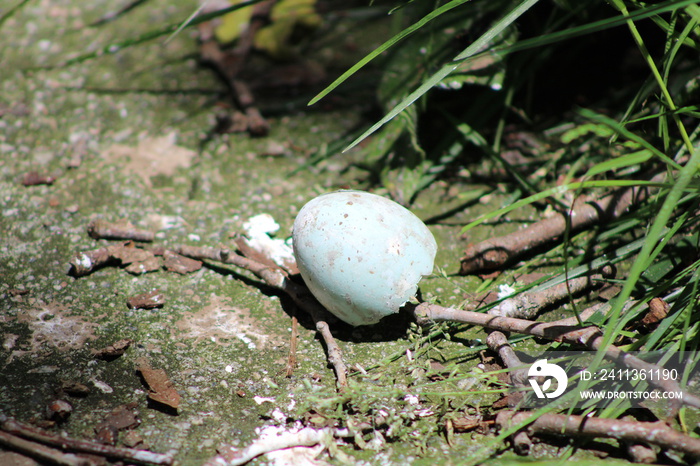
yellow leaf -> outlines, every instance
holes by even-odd
[[[246,28],[249,22],[253,12],[254,5],[251,5],[232,12],[222,16],[220,24],[215,28],[215,38],[221,43],[227,43],[238,39]],[[244,0],[231,0],[231,4],[234,5],[242,2]]]
[[[273,57],[280,58],[289,53],[288,41],[293,32],[296,25],[301,25],[310,28],[318,27],[322,23],[322,19],[315,10],[314,7],[316,0],[281,0],[274,5],[270,14],[271,24],[261,29],[255,36],[255,44],[256,48],[263,50]]]

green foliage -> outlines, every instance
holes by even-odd
[[[623,265],[619,294],[610,303],[606,320],[602,323],[605,344],[627,344],[626,349],[697,351],[700,340],[697,303],[700,296],[697,225],[700,121],[697,103],[700,92],[700,65],[697,59],[700,46],[700,1],[674,0],[651,4],[630,0],[558,2],[545,8],[536,1],[438,1],[432,6],[408,4],[401,9],[405,27],[346,72],[312,100],[312,104],[332,92],[373,60],[382,60],[377,99],[384,116],[354,136],[345,151],[364,143],[360,152],[364,168],[375,174],[374,179],[397,200],[409,205],[427,184],[483,163],[504,170],[513,201],[489,211],[464,226],[463,232],[531,206],[550,205],[567,213],[574,199],[584,195],[598,197],[617,189],[646,188],[652,194],[633,211],[588,233],[567,232],[566,241],[543,256],[561,264],[551,276],[535,284],[533,289],[544,289],[607,263]],[[543,150],[529,155],[536,169],[528,169],[503,156],[504,137],[514,126],[539,133]],[[644,307],[653,297],[663,297],[672,305],[668,318],[647,334],[639,335],[631,329],[644,312]],[[519,425],[500,433],[474,458],[473,464],[483,460]],[[598,414],[618,417],[630,406],[623,402]],[[618,49],[626,63],[605,63],[604,56]],[[542,257],[526,261],[519,271],[537,269]],[[444,385],[459,382],[460,376],[454,372]],[[603,360],[602,351],[593,362],[593,368]],[[577,79],[577,74],[595,77],[587,81]],[[625,306],[633,298],[637,304],[628,310]],[[617,73],[629,73],[629,79],[621,80]],[[611,40],[601,45],[600,34]],[[553,405],[540,411],[556,410]]]

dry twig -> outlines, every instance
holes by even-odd
[[[69,437],[53,435],[39,430],[31,426],[3,416],[0,420],[0,433],[3,440],[9,439],[8,447],[36,456],[47,454],[51,457],[42,458],[50,461],[59,460],[58,464],[83,465],[93,463],[71,455],[63,454],[57,450],[47,449],[46,445],[68,451],[86,453],[123,461],[141,464],[170,465],[175,461],[171,454],[161,454],[148,451],[110,446],[91,441],[74,439]],[[20,448],[29,448],[26,451]]]
[[[498,354],[505,366],[509,368],[523,367],[523,364],[509,343],[504,333],[497,331],[492,331],[488,336],[486,341],[489,348]],[[527,371],[524,369],[515,369],[510,373],[511,381],[515,387],[526,387],[530,385],[527,383]]]
[[[41,461],[53,464],[69,466],[84,466],[93,464],[88,460],[69,453],[64,453],[60,451],[19,437],[8,433],[0,431],[0,445],[10,450],[16,451]]]
[[[594,286],[599,282],[603,280],[605,276],[612,274],[612,268],[606,267],[602,274],[595,274],[574,278],[567,281],[538,292],[528,292],[520,293],[512,298],[505,299],[489,312],[493,315],[498,315],[506,317],[514,317],[528,319],[534,318],[542,309],[555,304],[571,296],[577,295]]]
[[[467,248],[464,256],[461,260],[460,273],[464,275],[485,271],[500,269],[514,262],[528,252],[563,236],[567,226],[567,220],[564,214],[557,214],[539,221],[521,230],[503,236],[488,239]],[[597,223],[611,220],[618,217],[631,207],[646,198],[648,189],[639,187],[631,187],[617,190],[603,198],[599,199],[584,197],[578,198],[569,214],[571,231],[575,231],[586,228]]]
[[[95,239],[106,239],[129,240],[144,242],[153,242],[155,235],[153,232],[137,228],[129,222],[125,222],[111,223],[101,219],[97,219],[89,223],[87,229],[89,236]]]
[[[603,343],[603,334],[597,326],[581,326],[569,324],[570,320],[547,323],[541,323],[523,319],[511,318],[449,308],[427,303],[411,307],[419,323],[426,324],[432,321],[450,321],[470,324],[504,332],[512,332],[531,335],[549,340],[562,341],[576,345],[581,345],[591,350],[598,351]],[[646,362],[612,345],[605,348],[605,357],[621,366],[642,371],[652,371],[662,369],[657,365]],[[668,392],[683,391],[683,397],[679,401],[688,406],[700,408],[700,397],[681,389],[680,385],[674,380],[660,379],[649,380],[650,385]]]
[[[290,347],[287,364],[285,371],[285,376],[290,378],[293,374],[296,364],[296,358],[298,338],[298,321],[297,317],[293,314],[292,319],[290,342]]]
[[[558,414],[546,413],[538,416],[526,429],[529,435],[560,435],[613,438],[623,442],[628,442],[642,444],[652,444],[660,447],[685,453],[696,459],[700,457],[700,439],[691,437],[675,430],[663,422],[644,422]],[[496,418],[496,423],[502,428],[506,428],[511,425],[526,422],[532,418],[533,414],[529,412],[501,411]]]
[[[211,22],[199,24],[199,29],[201,45],[200,50],[202,61],[216,70],[226,82],[234,98],[245,114],[234,115],[232,131],[246,130],[253,136],[265,136],[269,130],[269,125],[254,104],[254,97],[248,85],[237,77],[238,76],[253,48],[255,34],[267,23],[269,15],[275,0],[265,0],[253,6],[253,14],[246,28],[240,36],[236,47],[230,51],[225,51],[221,49],[213,33],[214,27]]]

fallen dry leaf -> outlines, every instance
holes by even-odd
[[[133,342],[133,339],[122,339],[106,347],[99,350],[94,351],[94,356],[99,359],[114,359],[124,354]]]
[[[189,258],[186,257],[168,250],[165,250],[163,254],[165,268],[169,271],[184,274],[194,272],[202,268],[202,261]]]
[[[132,297],[127,300],[127,306],[131,309],[152,309],[162,307],[166,301],[165,296],[162,291],[156,289],[152,291],[140,294]]]
[[[141,375],[148,388],[148,399],[154,402],[165,406],[177,411],[181,398],[174,385],[164,370],[151,368],[148,362],[141,360],[137,366],[137,370]]]

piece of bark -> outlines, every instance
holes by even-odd
[[[160,290],[157,289],[152,291],[140,294],[132,297],[127,300],[127,307],[130,309],[151,309],[163,307],[166,302],[165,294]]]
[[[661,320],[663,320],[668,314],[670,307],[663,299],[656,297],[650,301],[648,306],[649,310],[642,319],[641,323],[645,326],[651,328],[655,328]]]
[[[125,430],[134,428],[140,425],[139,413],[136,402],[134,402],[121,405],[114,409],[105,417],[104,422],[112,426],[118,430]]]
[[[100,359],[110,360],[115,359],[123,355],[133,342],[133,339],[122,339],[106,347],[99,350],[95,350],[93,354],[95,358]]]
[[[700,457],[700,439],[689,436],[675,430],[662,421],[652,422],[646,422],[601,418],[590,416],[569,415],[549,413],[539,414],[525,429],[530,436],[552,435],[557,436],[563,435],[571,438],[590,437],[613,438],[623,442],[644,443],[656,445],[664,449],[675,450],[689,455],[696,459]],[[533,413],[527,412],[501,411],[496,418],[496,423],[501,429],[533,419]]]
[[[152,242],[156,236],[153,232],[137,228],[134,225],[127,221],[112,223],[102,219],[96,219],[89,223],[87,229],[89,236],[95,239],[113,239],[130,240],[142,242]]]
[[[78,382],[70,381],[62,381],[57,393],[62,394],[66,394],[73,397],[87,397],[90,393],[90,388],[86,385],[82,383]]]
[[[162,405],[173,410],[176,414],[181,401],[181,398],[173,383],[169,378],[166,372],[162,369],[153,369],[148,362],[141,360],[138,365],[137,370],[141,375],[148,388],[148,399],[159,405]]]
[[[74,408],[67,402],[63,400],[57,399],[58,400],[53,400],[47,405],[46,410],[46,418],[50,420],[58,423],[62,423],[68,420]]]
[[[202,261],[192,259],[181,255],[169,250],[165,250],[163,256],[163,264],[166,270],[182,274],[192,273],[202,268]]]
[[[50,185],[54,183],[57,177],[45,174],[41,174],[35,171],[30,171],[25,174],[22,179],[22,184],[25,186]]]

